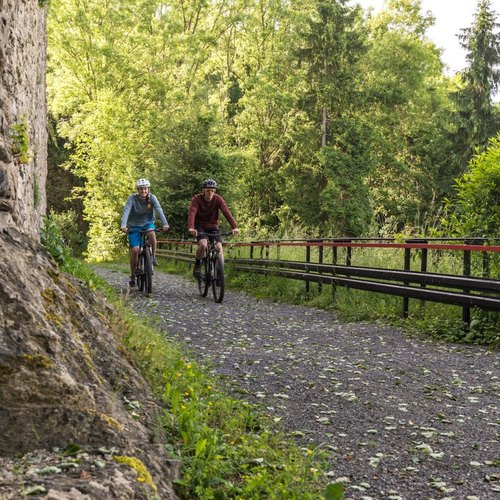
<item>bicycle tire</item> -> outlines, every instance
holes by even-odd
[[[202,297],[207,297],[208,291],[210,284],[210,272],[208,263],[208,259],[204,259],[204,261],[201,268],[202,276],[201,278],[198,278],[198,286],[199,292]]]
[[[144,265],[143,272],[143,276],[142,274],[144,280],[143,285],[144,285],[141,289],[144,293],[148,295],[152,293],[152,261],[151,254],[149,248],[145,248],[143,254],[143,261]]]
[[[138,290],[142,292],[143,291],[145,286],[144,271],[144,263],[143,256],[142,252],[138,255],[138,259],[136,271],[136,276],[138,288]]]
[[[224,265],[223,261],[221,256],[217,254],[216,257],[211,259],[211,266],[212,290],[215,302],[220,304],[223,300],[225,287]]]

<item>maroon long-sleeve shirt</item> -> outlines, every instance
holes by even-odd
[[[219,220],[219,211],[222,212],[232,229],[238,228],[236,222],[224,200],[220,195],[216,194],[213,196],[212,200],[208,201],[205,199],[203,193],[193,196],[188,212],[188,229],[198,227],[206,229],[218,229],[220,221]]]

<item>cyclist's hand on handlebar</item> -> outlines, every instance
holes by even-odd
[[[196,229],[192,228],[189,228],[188,230],[189,234],[193,236],[194,237],[196,237],[198,233]]]
[[[168,223],[166,226],[165,224],[162,228],[162,231],[165,232],[167,232],[169,228],[169,227]]]
[[[233,228],[231,232],[233,236],[235,236],[239,233],[239,229],[237,228]]]
[[[121,227],[120,229],[123,233],[127,234],[129,231],[127,227]]]

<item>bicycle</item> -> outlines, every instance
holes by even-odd
[[[141,244],[138,256],[138,260],[135,274],[139,291],[143,292],[147,295],[152,293],[153,260],[151,245],[148,235],[148,231],[129,231],[129,233],[136,233],[141,235]],[[159,232],[159,229],[154,229],[155,234]]]
[[[200,234],[208,240],[208,244],[202,261],[201,276],[198,280],[198,286],[199,292],[202,297],[206,297],[208,293],[208,289],[212,287],[213,296],[216,303],[221,303],[224,296],[225,284],[224,265],[223,258],[217,250],[215,245],[216,243],[214,235],[205,233],[202,230],[197,233]],[[229,232],[227,233],[219,233],[223,236],[228,236],[233,234]]]

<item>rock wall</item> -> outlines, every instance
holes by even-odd
[[[24,498],[34,491],[51,493],[45,498],[58,499],[158,498],[177,499],[170,482],[178,476],[179,466],[166,455],[166,438],[161,425],[161,409],[146,382],[134,365],[119,338],[125,330],[123,320],[102,294],[93,292],[68,275],[61,273],[40,242],[10,227],[0,231],[0,276],[12,278],[0,280],[0,499]],[[75,449],[68,454],[73,457],[70,466],[65,451],[68,445]]]
[[[35,237],[39,237],[41,218],[45,214],[46,206],[45,186],[47,173],[47,113],[45,89],[46,55],[46,9],[39,0],[0,0],[0,229],[11,226]]]

